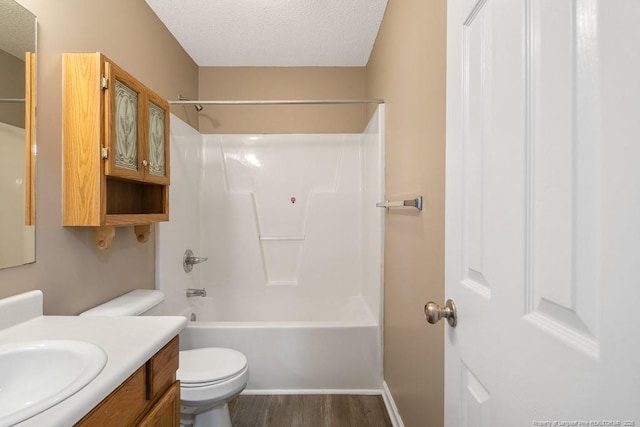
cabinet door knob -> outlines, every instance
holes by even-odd
[[[143,166],[146,167],[148,166],[148,162],[147,160],[143,160],[142,163]]]

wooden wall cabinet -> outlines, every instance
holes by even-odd
[[[147,241],[151,223],[168,220],[169,211],[168,188],[170,180],[169,129],[169,106],[167,102],[101,53],[73,53],[63,55],[63,148],[64,155],[63,226],[92,226],[98,247],[107,248],[115,232],[114,226],[134,225],[138,240]]]
[[[177,336],[145,364],[138,369],[129,378],[77,423],[75,427],[104,426],[172,427],[178,427],[180,423],[180,385],[176,378],[176,372],[178,368],[179,352]]]

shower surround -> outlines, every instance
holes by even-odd
[[[383,210],[375,207],[375,203],[383,199],[383,106],[379,106],[363,134],[201,135],[173,116],[171,142],[172,176],[170,191],[172,209],[170,222],[158,224],[156,285],[167,297],[165,305],[168,312],[194,312],[197,318],[181,335],[181,347],[186,348],[217,346],[239,349],[248,357],[250,370],[249,392],[377,391],[382,388],[381,342]],[[182,254],[186,248],[210,259],[187,274],[182,271]],[[208,297],[186,299],[186,288],[206,288]]]

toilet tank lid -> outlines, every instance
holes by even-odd
[[[161,290],[139,289],[127,293],[84,312],[79,316],[104,316],[108,317],[125,316],[137,316],[149,310],[159,304],[164,300],[164,295]]]

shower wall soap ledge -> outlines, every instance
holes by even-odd
[[[106,249],[115,235],[115,226],[134,226],[137,239],[142,243],[148,240],[151,223],[167,221],[169,216],[169,197],[168,186],[170,181],[169,130],[169,107],[167,101],[152,91],[101,53],[63,54],[63,226],[94,226],[94,238],[99,249]]]

